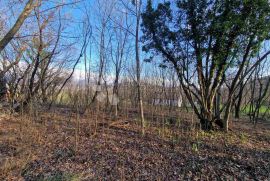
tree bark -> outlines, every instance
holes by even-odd
[[[145,133],[145,125],[144,114],[143,103],[141,94],[140,77],[140,70],[141,70],[140,66],[139,43],[139,31],[140,25],[141,7],[141,0],[138,0],[136,3],[136,10],[137,14],[136,21],[136,35],[135,39],[136,63],[136,67],[137,85],[138,101],[140,112],[141,121],[142,131],[142,135],[146,134]]]
[[[239,119],[240,118],[240,114],[241,106],[243,95],[244,88],[244,84],[245,83],[241,82],[239,88],[238,96],[237,96],[238,98],[236,103],[235,104],[235,118]]]

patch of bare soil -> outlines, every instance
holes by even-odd
[[[77,123],[75,114],[70,120],[66,114],[60,113],[46,113],[40,114],[38,119],[17,117],[4,115],[0,117],[0,180],[100,180],[217,180],[270,180],[270,131],[267,125],[259,124],[255,130],[246,120],[235,120],[232,124],[232,131],[226,134],[219,132],[203,132],[196,129],[189,123],[192,121],[183,121],[177,125],[147,123],[147,134],[141,137],[139,123],[133,119],[120,118],[116,121],[111,120],[104,115],[97,117],[92,115],[80,117]],[[94,118],[98,118],[99,123],[96,132],[94,128]]]

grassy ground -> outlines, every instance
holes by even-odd
[[[264,114],[270,115],[270,110],[268,106],[261,106],[259,110],[259,114],[263,115]],[[242,113],[247,114],[250,112],[251,106],[247,106],[242,109]]]
[[[182,113],[176,125],[164,124],[164,120],[157,117],[151,119],[146,116],[148,121],[145,137],[141,136],[139,124],[132,110],[127,116],[121,114],[118,119],[112,119],[109,113],[100,113],[96,115],[92,113],[78,117],[74,114],[70,115],[69,111],[60,109],[52,112],[42,112],[33,117],[10,116],[3,114],[0,118],[0,180],[183,180],[187,179],[196,180],[208,180],[219,179],[223,180],[234,179],[238,180],[249,179],[266,180],[270,179],[270,126],[266,124],[259,124],[255,130],[246,120],[238,120],[230,123],[233,131],[226,134],[219,132],[204,132],[196,129],[197,122],[190,114]],[[94,124],[97,119],[98,126],[96,131]]]

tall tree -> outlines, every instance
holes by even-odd
[[[136,13],[136,23],[135,44],[136,62],[136,81],[137,87],[138,101],[140,112],[141,123],[142,129],[142,133],[144,136],[145,132],[145,124],[144,115],[143,102],[141,92],[141,72],[140,59],[140,55],[139,34],[140,28],[141,14],[142,2],[141,0],[132,1],[136,8],[135,15]]]
[[[182,87],[186,95],[196,114],[200,120],[202,128],[206,130],[212,129],[215,122],[227,131],[229,126],[228,122],[232,104],[233,96],[237,87],[254,68],[262,62],[270,53],[269,49],[262,51],[261,46],[269,37],[270,6],[268,0],[261,0],[257,1],[249,0],[230,0],[226,1],[214,0],[177,0],[173,7],[170,2],[159,3],[155,10],[152,5],[152,1],[148,0],[147,8],[142,16],[143,21],[142,25],[144,34],[143,38],[145,51],[162,55],[165,62],[169,63],[176,71]],[[228,88],[228,96],[219,111],[215,111],[215,100],[218,90],[223,88],[228,72],[232,72],[234,76],[230,82]],[[222,123],[216,113],[223,114]],[[259,53],[259,58],[256,57]]]

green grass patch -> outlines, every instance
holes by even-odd
[[[270,114],[270,110],[268,106],[266,106],[262,105],[259,109],[259,114]],[[251,110],[252,109],[251,105],[247,105],[249,106],[244,106],[246,107],[242,108],[241,112],[245,114],[248,114]]]

